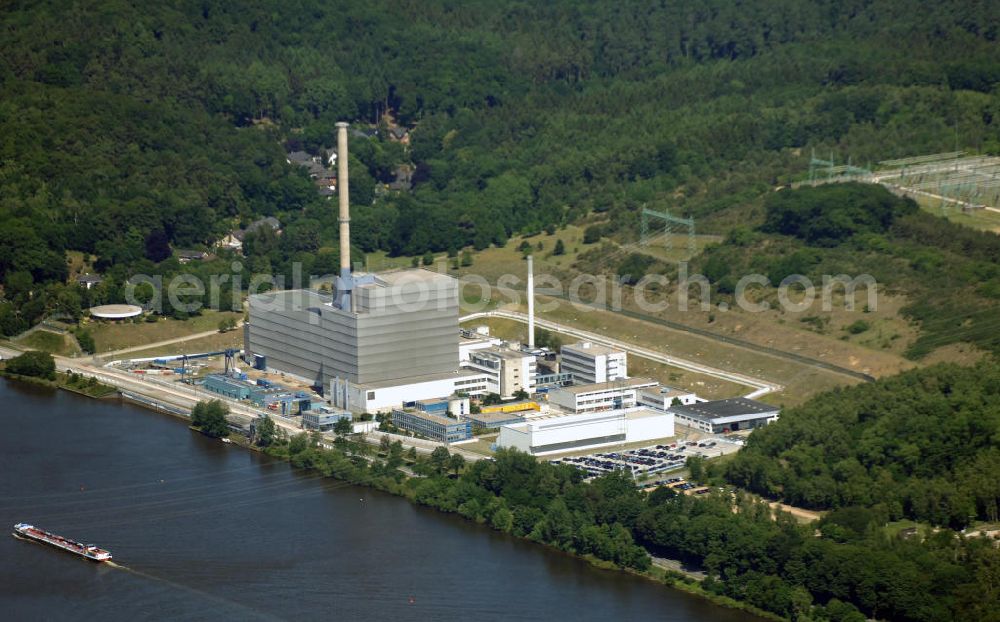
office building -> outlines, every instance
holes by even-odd
[[[553,389],[549,391],[549,403],[571,413],[584,413],[636,407],[639,403],[638,394],[643,389],[657,386],[657,382],[647,378],[634,378],[609,382],[581,385],[575,385]]]
[[[602,383],[627,378],[627,355],[624,351],[587,341],[583,341],[575,344],[563,346],[560,351],[561,355],[560,373],[573,373],[575,383],[584,384]]]
[[[487,392],[497,394],[503,399],[513,399],[520,391],[530,395],[534,392],[536,371],[535,356],[527,352],[494,346],[489,348],[470,351],[468,360],[463,363],[463,367],[485,374],[487,378]]]
[[[392,410],[392,421],[395,426],[415,433],[430,439],[443,442],[453,442],[471,439],[471,423],[467,420],[454,419],[444,416],[422,412],[414,408],[398,408]]]

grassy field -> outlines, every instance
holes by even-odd
[[[532,244],[536,276],[548,273],[557,275],[570,269],[579,254],[592,248],[596,245],[584,245],[582,241],[584,227],[571,225],[557,231],[554,235],[541,234],[525,238],[513,238],[502,248],[492,247],[474,254],[473,266],[461,268],[455,273],[460,276],[473,275],[481,276],[491,283],[496,283],[497,279],[508,274],[524,279],[526,274],[526,264],[522,252],[517,249],[525,241]],[[556,245],[560,240],[564,243],[565,255],[553,255]],[[543,248],[538,249],[539,242]]]
[[[921,539],[939,530],[928,523],[919,522],[908,519],[902,519],[886,523],[882,530],[889,538],[896,538],[900,536],[901,532],[908,529],[915,529]]]
[[[820,298],[804,312],[783,312],[776,303],[766,312],[749,312],[736,308],[722,312],[715,306],[704,310],[694,302],[682,311],[679,307],[676,289],[673,285],[646,297],[651,301],[667,301],[667,308],[655,313],[655,317],[731,336],[758,344],[822,359],[844,367],[876,376],[897,373],[914,365],[901,354],[916,337],[917,331],[899,312],[908,300],[880,290],[875,308],[865,312],[864,288],[859,288],[854,309],[849,310],[841,294],[834,292],[829,310],[823,310]],[[569,226],[552,236],[543,234],[527,238],[513,238],[502,248],[490,248],[475,254],[473,266],[461,269],[455,273],[467,279],[481,277],[494,284],[502,275],[511,275],[521,280],[510,285],[511,289],[523,289],[527,267],[518,248],[524,240],[533,244],[542,243],[542,250],[534,250],[536,282],[539,289],[545,287],[542,275],[550,275],[558,279],[565,293],[578,273],[572,266],[580,254],[598,246],[582,244],[583,227]],[[599,267],[610,274],[629,252],[640,251],[666,260],[669,253],[660,243],[645,247],[623,247],[599,261]],[[478,287],[467,285],[463,287],[463,306],[466,311],[483,310],[511,301],[495,288],[488,304],[481,304]],[[640,311],[629,288],[625,288],[622,301],[624,309]],[[550,255],[557,239],[564,240],[567,254],[560,256]],[[864,320],[870,327],[861,333],[851,333],[847,328],[859,320]],[[699,247],[716,240],[718,236],[697,236]],[[678,240],[674,247],[683,247]]]
[[[766,395],[761,400],[777,405],[792,405],[800,403],[814,394],[840,386],[855,384],[860,381],[840,374],[739,347],[689,333],[634,319],[611,312],[596,310],[579,310],[568,304],[561,304],[555,310],[539,313],[541,317],[639,345],[722,369],[734,371],[783,384],[786,389],[780,393]],[[677,381],[665,380],[669,384],[685,387],[689,382],[696,383],[703,380],[704,385],[693,384],[689,387],[708,396],[714,394],[730,397],[741,392],[733,384],[734,390],[727,390],[722,381],[713,379],[702,380],[695,373],[677,370],[683,375]],[[525,311],[521,307],[509,306],[513,310]],[[475,320],[471,325],[485,323]],[[630,375],[633,374],[630,358]]]
[[[622,247],[622,251],[642,253],[669,263],[676,263],[689,260],[691,256],[689,249],[689,240],[686,235],[676,234],[661,234],[650,240],[648,245],[633,244]],[[717,235],[696,235],[694,239],[695,255],[699,254],[708,244],[717,243],[723,241],[723,236]]]
[[[646,297],[651,301],[667,301],[667,309],[651,313],[652,317],[791,353],[798,354],[877,377],[894,374],[917,365],[901,355],[917,335],[917,328],[900,314],[908,299],[879,289],[876,307],[866,309],[866,291],[860,287],[851,310],[842,294],[835,291],[828,309],[824,310],[819,297],[809,309],[801,312],[782,311],[776,303],[769,311],[720,310],[716,305],[704,310],[694,301],[683,311],[679,309],[676,288],[670,287]],[[725,369],[730,369],[782,383],[788,387],[783,394],[765,397],[765,402],[795,404],[818,392],[857,381],[848,377],[685,332],[626,318],[612,312],[579,309],[557,299],[558,308],[553,311],[538,310],[540,316]],[[583,227],[568,227],[552,236],[543,234],[525,239],[533,245],[542,242],[542,250],[534,249],[536,282],[539,289],[546,285],[539,280],[547,273],[559,279],[564,292],[577,273],[572,266],[579,254],[597,245],[582,245]],[[519,247],[524,239],[515,237],[502,248],[491,248],[475,254],[474,265],[457,271],[466,279],[481,277],[494,284],[502,275],[512,275],[521,280],[510,284],[512,290],[523,290],[526,267]],[[463,312],[487,310],[501,306],[524,310],[523,306],[511,306],[515,300],[495,287],[487,304],[480,299],[479,288],[471,284],[463,286]],[[926,360],[977,360],[977,352],[952,352],[948,350]],[[641,312],[629,288],[624,288],[620,308]],[[612,266],[631,249],[624,247],[600,263]],[[567,253],[559,257],[549,254],[557,239],[563,239]],[[634,249],[654,255],[667,252],[655,246]],[[649,370],[650,375],[671,377],[671,370]],[[672,382],[681,386],[702,379],[684,378]],[[714,236],[698,236],[700,245],[714,240]],[[726,387],[707,387],[706,392],[726,392]],[[539,295],[539,308],[545,299]]]
[[[127,352],[123,357],[133,359],[182,354],[189,354],[223,350],[227,348],[241,349],[243,345],[243,330],[235,330],[225,333],[216,333],[212,335],[184,341],[153,348]]]
[[[71,277],[92,272],[92,265],[95,257],[86,255],[82,252],[78,251],[66,251],[67,268]]]
[[[24,338],[15,342],[17,346],[23,349],[34,350],[39,350],[62,356],[71,356],[81,353],[75,342],[71,337],[57,333],[45,330],[35,330]]]
[[[982,209],[965,212],[954,206],[948,206],[946,210],[941,210],[941,202],[930,198],[918,198],[917,202],[923,210],[939,216],[943,216],[952,222],[980,230],[1000,233],[1000,212]]]
[[[91,397],[98,398],[108,397],[117,393],[117,389],[112,386],[102,384],[93,378],[85,378],[71,374],[58,373],[57,375],[59,385],[67,390]]]
[[[412,262],[413,258],[408,256],[394,257],[390,257],[384,250],[365,254],[365,272],[377,272],[394,269],[412,267]],[[440,257],[447,257],[443,253]]]
[[[243,314],[237,313],[206,310],[200,315],[185,321],[170,319],[160,319],[154,323],[140,321],[136,323],[128,322],[117,323],[89,321],[86,326],[94,338],[98,354],[105,352],[173,339],[197,333],[216,330],[221,320],[229,318],[241,320]],[[232,331],[229,335],[240,333],[240,331]]]
[[[777,405],[791,405],[800,403],[812,395],[835,387],[859,382],[846,376],[695,335],[604,311],[580,311],[568,305],[562,305],[554,311],[544,316],[552,320],[576,325],[584,329],[659,350],[665,353],[707,364],[714,367],[737,372],[780,383],[786,387],[781,393],[767,395],[761,400]]]
[[[498,433],[492,433],[490,434],[485,434],[476,437],[476,442],[464,443],[456,446],[460,449],[488,456],[494,454],[490,446],[497,441]]]

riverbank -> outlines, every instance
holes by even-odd
[[[57,372],[54,379],[43,378],[10,373],[0,367],[0,377],[41,386],[66,390],[76,394],[95,399],[107,399],[118,395],[117,388],[100,383],[93,378],[88,378],[72,373]]]

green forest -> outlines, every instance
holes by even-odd
[[[960,530],[974,520],[999,521],[1000,494],[1000,367],[994,362],[984,362],[972,367],[941,364],[821,395],[800,406],[783,410],[779,421],[752,434],[745,448],[726,465],[725,478],[742,488],[808,508],[825,509],[858,506],[868,509],[883,522],[906,517]]]
[[[111,276],[97,300],[115,299],[130,274],[171,271],[159,265],[172,248],[207,248],[229,230],[272,214],[286,227],[281,241],[248,244],[249,266],[253,271],[288,273],[290,262],[313,257],[336,242],[335,214],[301,168],[286,163],[285,152],[301,148],[317,154],[331,145],[337,120],[381,131],[351,137],[354,241],[360,251],[410,255],[502,243],[510,237],[603,214],[620,236],[636,236],[637,210],[645,204],[699,217],[708,231],[726,233],[746,207],[770,188],[801,174],[813,147],[861,162],[960,148],[985,153],[1000,151],[996,3],[962,0],[930,4],[909,0],[699,2],[695,3],[507,2],[261,1],[177,0],[149,5],[107,0],[73,4],[37,0],[6,2],[0,18],[0,279],[9,293],[0,307],[0,328],[9,335],[50,312],[70,313],[91,294],[65,290],[67,249],[97,255],[97,269]],[[400,164],[414,171],[411,191],[381,191]],[[409,146],[388,139],[389,121],[410,131]]]

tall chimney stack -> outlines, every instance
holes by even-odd
[[[349,195],[348,164],[348,123],[344,122],[336,122],[337,132],[337,159],[338,167],[337,184],[339,196],[339,227],[340,249],[340,263],[341,277],[346,280],[350,275],[351,269]]]
[[[533,256],[528,254],[527,261],[527,295],[528,317],[528,347],[532,349],[535,347],[535,328],[534,305],[534,290],[533,267]]]

